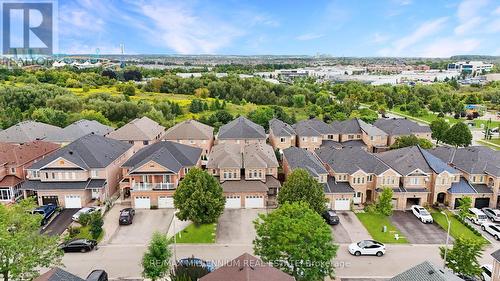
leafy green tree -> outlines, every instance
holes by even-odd
[[[383,190],[377,199],[377,201],[375,205],[375,209],[377,212],[386,216],[391,216],[393,211],[392,199],[393,197],[393,191],[391,188],[385,187],[387,188],[383,188]]]
[[[306,103],[306,99],[304,95],[294,95],[292,98],[293,102],[293,106],[297,108],[301,108],[305,107]]]
[[[432,143],[428,140],[423,138],[419,138],[413,135],[408,135],[410,136],[403,136],[396,138],[396,139],[395,143],[390,146],[391,149],[397,149],[406,147],[419,145],[421,147],[425,149],[429,149],[433,147]]]
[[[33,215],[29,213],[36,207],[32,200],[23,200],[11,206],[0,205],[0,272],[3,276],[3,281],[14,280],[31,280],[39,275],[38,268],[48,268],[60,265],[63,253],[58,249],[59,237],[43,235],[39,233],[40,224],[42,217],[38,215]]]
[[[90,233],[93,239],[98,239],[98,237],[102,234],[104,222],[102,216],[100,212],[95,212],[90,215]]]
[[[437,113],[442,111],[443,109],[443,105],[440,99],[436,97],[433,97],[429,103],[429,110],[430,110]]]
[[[444,141],[446,136],[447,131],[450,127],[448,123],[444,118],[439,118],[431,122],[430,127],[430,128],[432,132],[432,138],[436,140],[436,146],[439,142],[440,141]]]
[[[274,111],[272,108],[268,107],[260,107],[255,110],[251,111],[248,116],[249,119],[254,122],[262,126],[267,130],[269,127],[269,122],[274,116]]]
[[[452,248],[447,251],[445,265],[450,269],[456,274],[463,277],[479,276],[482,272],[480,264],[478,260],[482,255],[484,244],[480,239],[472,238],[468,238],[461,236],[456,238]],[[440,247],[440,253],[442,258],[444,259],[445,247]]]
[[[172,255],[169,247],[170,241],[166,236],[166,235],[159,232],[155,232],[149,245],[147,250],[144,254],[142,261],[142,265],[143,269],[142,276],[151,280],[154,281],[162,279],[168,274],[170,267],[170,260]]]
[[[68,114],[60,110],[55,110],[51,108],[39,108],[35,110],[34,110],[31,116],[33,120],[53,125],[56,126],[63,127],[67,126]]]
[[[460,198],[458,203],[459,203],[458,209],[459,209],[458,215],[463,219],[464,219],[468,216],[469,212],[469,210],[472,206],[472,198],[467,196],[465,197]]]
[[[320,216],[326,209],[327,198],[326,200],[323,190],[323,186],[304,169],[296,169],[288,175],[279,193],[277,199],[280,206],[286,203],[300,202],[304,202],[308,204],[312,210],[316,211]]]
[[[323,218],[314,211],[310,209],[306,203],[300,202],[296,202],[291,204],[287,203],[282,205],[276,210],[266,215],[261,213],[258,219],[254,222],[257,235],[254,241],[254,252],[261,257],[264,262],[273,262],[273,265],[283,271],[292,275],[298,280],[318,281],[323,280],[326,276],[333,277],[334,273],[334,269],[330,261],[335,257],[339,246],[333,244],[331,230],[329,226],[324,222]]]
[[[221,185],[213,176],[198,168],[194,168],[189,170],[189,171],[176,190],[174,194],[174,205],[179,211],[176,215],[181,220],[190,220],[197,224],[215,223],[223,211],[225,206],[225,199]]]
[[[448,144],[456,146],[456,147],[461,146],[465,147],[471,145],[472,141],[472,134],[470,130],[466,124],[461,122],[457,122],[459,123],[454,124],[451,128],[446,131],[445,138],[445,142]]]

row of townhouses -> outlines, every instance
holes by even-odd
[[[441,203],[456,207],[457,199],[464,196],[473,196],[476,206],[496,206],[499,183],[499,154],[485,147],[477,147],[454,149],[442,147],[427,151],[417,147],[386,151],[397,137],[409,134],[430,139],[430,129],[405,119],[379,119],[372,125],[356,119],[328,124],[316,119],[307,120],[290,125],[275,119],[270,121],[269,137],[263,127],[243,117],[239,117],[220,128],[215,137],[213,128],[194,120],[183,121],[167,130],[149,118],[143,116],[115,130],[94,121],[80,120],[63,129],[34,121],[23,122],[0,132],[0,159],[3,164],[0,174],[0,203],[12,202],[24,196],[36,196],[39,204],[55,203],[65,208],[77,208],[106,200],[118,192],[136,208],[172,208],[175,189],[189,170],[194,167],[204,168],[220,181],[226,198],[226,208],[261,208],[272,205],[281,186],[278,175],[280,164],[276,155],[281,155],[284,176],[298,168],[307,169],[324,187],[325,195],[334,209],[347,209],[373,201],[383,187],[391,187],[395,191],[393,200],[396,208],[403,209],[412,204]]]

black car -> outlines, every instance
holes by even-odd
[[[63,243],[59,245],[59,249],[63,250],[65,252],[87,252],[93,250],[97,245],[97,241],[93,240],[85,239],[74,239],[67,242]]]
[[[87,276],[86,281],[108,281],[108,276],[105,270],[94,270]]]
[[[120,225],[128,225],[132,224],[134,216],[135,216],[135,210],[132,208],[125,208],[120,211],[119,222]]]
[[[323,217],[327,223],[331,225],[335,225],[339,224],[339,218],[338,216],[334,210],[329,209],[323,213]]]

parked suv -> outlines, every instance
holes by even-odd
[[[468,218],[474,223],[478,225],[480,225],[487,222],[487,217],[485,213],[484,213],[480,210],[476,208],[469,208],[469,213]]]
[[[424,207],[417,205],[413,205],[411,208],[411,209],[413,213],[418,219],[424,223],[433,223],[433,219],[431,215]]]
[[[46,224],[49,220],[52,215],[54,214],[57,209],[57,206],[54,204],[48,204],[39,207],[32,211],[32,214],[37,214],[42,215],[42,219],[41,224],[42,226]]]
[[[500,210],[496,209],[488,208],[482,208],[482,210],[491,221],[496,222],[500,222]]]
[[[135,210],[132,208],[125,208],[120,211],[119,221],[119,225],[128,225],[132,224],[134,216],[135,216]]]
[[[339,224],[339,218],[338,216],[334,210],[329,209],[323,213],[323,217],[327,223],[331,225],[335,225]]]

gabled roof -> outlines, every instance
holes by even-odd
[[[33,141],[38,140],[42,140],[50,142],[56,142],[62,138],[63,133],[63,129],[59,127],[39,122],[33,121],[23,121],[0,132],[0,142],[19,143],[24,143]]]
[[[121,127],[109,133],[107,137],[119,140],[126,141],[132,140],[136,141],[147,140],[154,140],[160,133],[164,132],[165,128],[157,123],[157,122],[145,116],[144,117],[135,119]]]
[[[302,148],[294,147],[289,147],[283,151],[283,156],[286,160],[289,166],[292,170],[300,168],[304,169],[310,173],[312,177],[317,177],[321,174],[326,174],[328,173],[326,169],[321,162],[313,153]]]
[[[325,183],[324,186],[324,192],[327,193],[344,193],[351,194],[355,192],[353,188],[351,187],[349,182],[340,182],[336,181],[334,177],[330,176],[328,176],[326,185]]]
[[[52,143],[41,141],[33,141],[18,145],[10,143],[0,142],[0,165],[3,164],[19,166],[37,159],[49,153],[54,151],[60,147],[59,145]]]
[[[298,136],[320,136],[330,134],[337,134],[338,130],[332,125],[326,123],[321,120],[314,118],[315,119],[302,120],[292,126]]]
[[[94,134],[103,136],[113,131],[114,128],[97,122],[99,121],[82,119],[75,122],[69,125],[62,130],[62,136],[61,141],[71,142],[79,138],[88,134]]]
[[[371,124],[367,123],[360,119],[356,118],[357,121],[362,131],[363,131],[369,136],[387,136],[387,133],[386,133],[382,130]]]
[[[370,153],[359,147],[346,147],[342,149],[336,149],[329,147],[323,147],[316,150],[316,153],[323,163],[329,165],[331,169],[338,173],[345,173],[352,174],[359,170],[361,170],[367,173],[380,174],[390,169],[390,167],[375,156],[374,154]]]
[[[272,130],[273,135],[277,137],[288,137],[296,135],[296,133],[292,126],[278,119],[274,118],[269,121],[269,127],[271,132]]]
[[[417,133],[431,133],[430,127],[426,125],[420,125],[413,121],[403,118],[396,118],[386,119],[382,118],[375,121],[373,125],[377,127],[386,133],[390,135],[409,135]]]
[[[219,144],[214,146],[209,156],[209,159],[207,164],[207,168],[243,168],[243,162],[241,150],[240,145],[234,144],[222,143],[224,144]]]
[[[339,142],[331,140],[322,140],[321,148],[325,147],[333,149],[341,149],[347,147],[359,147],[365,149],[366,149],[366,144],[361,140],[351,140],[343,142]]]
[[[451,186],[447,191],[453,194],[475,194],[477,193],[475,189],[472,186],[465,178],[461,177],[460,178],[459,182],[453,182]]]
[[[293,281],[295,278],[273,267],[259,259],[247,253],[245,253],[221,267],[199,279],[201,281]]]
[[[53,268],[35,279],[33,280],[35,281],[85,281],[85,280],[62,269],[58,267]]]
[[[132,171],[139,168],[148,162],[153,161],[174,172],[178,172],[182,167],[191,167],[196,165],[200,158],[202,150],[198,148],[170,141],[161,141],[145,147],[140,150],[122,165],[122,167],[130,167],[130,171]]]
[[[242,116],[240,116],[227,124],[221,127],[218,134],[218,139],[266,139],[265,131],[263,127],[257,124]]]
[[[210,126],[204,124],[195,120],[190,119],[177,124],[167,130],[164,138],[167,140],[209,140],[213,139],[213,134],[214,128]]]
[[[90,134],[80,138],[52,153],[30,166],[30,169],[40,169],[52,162],[60,158],[63,158],[84,169],[105,168],[128,150],[132,145],[127,143],[97,135]]]
[[[459,281],[463,280],[447,270],[444,271],[431,263],[425,260],[424,262],[413,267],[397,275],[390,279],[390,281],[443,281]]]
[[[267,144],[263,144],[258,143],[254,144],[249,144],[244,147],[243,157],[244,163],[244,168],[276,168],[280,166],[277,160],[276,155],[272,147]]]
[[[500,176],[500,151],[496,151],[488,147],[482,146],[474,146],[462,148],[451,148],[442,146],[428,151],[431,152],[430,153],[448,163],[450,163],[456,168],[471,174],[480,174],[487,173],[496,176]]]

